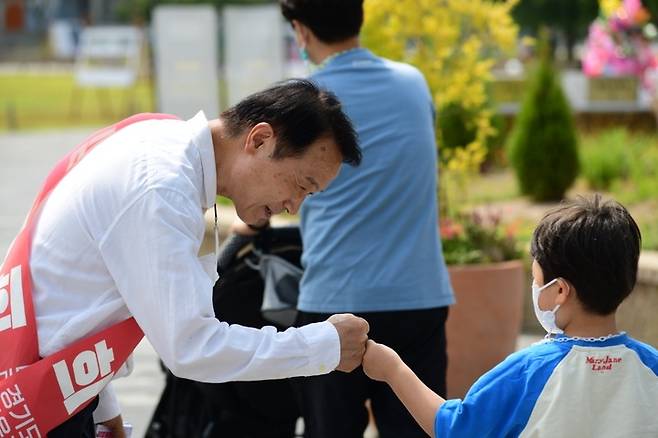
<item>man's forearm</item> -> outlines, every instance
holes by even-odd
[[[401,401],[417,422],[430,437],[434,438],[434,424],[436,413],[445,400],[435,393],[420,380],[406,364],[400,361],[400,364],[388,382],[396,395]]]

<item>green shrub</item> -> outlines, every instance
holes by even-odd
[[[492,127],[496,130],[495,134],[488,138],[487,143],[487,155],[485,159],[484,167],[487,169],[494,167],[505,168],[508,164],[505,152],[505,142],[509,133],[509,129],[506,122],[505,117],[498,113],[496,113],[492,116],[491,123]]]
[[[587,135],[583,137],[583,175],[590,186],[598,190],[610,190],[611,195],[623,203],[630,204],[658,199],[658,136],[631,132],[621,128],[594,135]],[[607,180],[607,185],[603,182]]]
[[[439,143],[439,150],[444,151],[457,148],[462,148],[476,139],[476,128],[472,126],[472,122],[476,115],[474,111],[470,111],[466,109],[458,103],[452,102],[440,108],[438,112],[437,123],[440,138]],[[506,132],[504,118],[499,114],[493,114],[490,120],[491,126],[495,130],[495,134],[487,137],[486,147],[487,153],[483,167],[490,167],[493,165],[500,165],[504,164],[504,159],[502,151]]]
[[[651,219],[647,219],[639,223],[642,235],[642,249],[647,250],[658,251],[658,217],[654,217]]]
[[[634,152],[630,167],[630,180],[633,186],[629,188],[632,192],[624,195],[630,201],[636,201],[653,200],[658,199],[658,144],[655,138],[651,141],[637,141],[632,144]]]
[[[509,138],[508,151],[511,164],[515,171],[521,192],[537,201],[560,200],[577,177],[579,169],[579,162],[577,140],[573,119],[558,78],[551,63],[550,56],[547,49],[542,48],[539,66],[531,79],[513,130]]]
[[[440,148],[445,148],[450,149],[465,146],[474,140],[476,136],[475,126],[467,126],[473,117],[472,113],[468,111],[460,104],[453,102],[443,106],[439,109],[437,122],[440,135]]]
[[[582,147],[583,162],[582,163],[582,173],[589,187],[595,190],[609,190],[615,181],[626,179],[629,175],[630,169],[630,161],[632,156],[633,150],[631,146],[631,140],[624,129],[613,129],[615,130],[606,131],[596,136],[587,138]]]

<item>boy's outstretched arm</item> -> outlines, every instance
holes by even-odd
[[[435,416],[438,410],[445,401],[424,384],[402,360],[396,352],[387,346],[368,340],[366,352],[363,359],[363,369],[367,376],[374,380],[386,382],[418,423],[430,437],[435,438],[434,429]]]

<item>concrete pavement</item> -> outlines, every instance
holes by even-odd
[[[4,258],[9,245],[22,224],[47,173],[61,157],[92,132],[90,130],[76,130],[62,132],[46,131],[34,133],[0,134],[0,257]]]

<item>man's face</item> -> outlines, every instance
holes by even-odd
[[[339,149],[332,138],[320,138],[313,143],[301,157],[276,159],[270,158],[274,150],[275,138],[265,140],[249,158],[242,187],[232,196],[238,216],[246,223],[252,225],[261,225],[267,222],[272,215],[286,211],[293,214],[297,212],[304,198],[310,194],[325,190],[338,173],[342,159]]]

